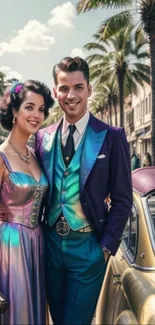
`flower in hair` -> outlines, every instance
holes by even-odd
[[[23,84],[18,84],[15,88],[15,93],[21,92],[19,91],[23,88]]]
[[[10,90],[10,94],[16,94],[20,92],[23,87],[23,84],[18,82],[14,84],[13,85]]]

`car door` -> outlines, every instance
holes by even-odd
[[[99,324],[109,324],[109,325],[113,324],[118,316],[123,310],[130,309],[124,294],[122,286],[122,282],[121,280],[123,275],[127,268],[130,268],[135,259],[137,250],[138,230],[138,210],[135,204],[133,204],[131,214],[126,225],[122,238],[122,242],[115,257],[111,257],[108,265],[106,273],[98,303],[97,307],[96,316],[96,323]]]

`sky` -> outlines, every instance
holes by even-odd
[[[70,1],[52,0],[14,0],[4,1],[0,0],[1,15],[0,24],[0,71],[4,72],[8,78],[16,78],[22,81],[29,79],[39,80],[45,83],[51,88],[53,87],[52,69],[54,65],[66,56],[74,56],[78,55],[84,58],[88,55],[83,49],[83,45],[89,42],[93,41],[92,35],[96,32],[101,22],[107,18],[112,14],[112,10],[107,10],[99,9],[77,15],[75,8],[77,0]]]

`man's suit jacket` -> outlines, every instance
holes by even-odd
[[[104,246],[111,251],[114,256],[119,246],[123,230],[129,216],[132,204],[132,191],[130,165],[130,158],[128,145],[125,134],[124,129],[109,126],[96,118],[90,113],[90,118],[88,123],[86,136],[82,153],[80,175],[80,198],[83,210],[87,219],[95,229],[101,245]],[[45,205],[45,220],[46,218],[46,212],[49,206],[52,197],[53,177],[55,154],[55,144],[56,134],[61,122],[60,122],[39,131],[36,137],[36,155],[41,165],[49,180],[49,189]],[[111,203],[111,207],[108,212],[107,205],[104,201],[109,194],[110,192]]]

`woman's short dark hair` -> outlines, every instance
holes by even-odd
[[[0,120],[1,124],[5,129],[10,131],[12,129],[13,125],[13,115],[12,111],[13,109],[17,111],[18,111],[25,98],[28,91],[31,91],[37,94],[39,94],[43,96],[45,105],[45,109],[44,114],[46,119],[49,113],[49,108],[53,106],[54,102],[54,100],[52,97],[50,89],[43,83],[33,80],[27,80],[26,82],[22,83],[16,83],[11,86],[7,88],[3,96],[0,101]]]
[[[73,57],[66,57],[61,60],[60,63],[56,64],[53,69],[53,76],[55,84],[56,86],[57,84],[57,75],[60,71],[67,72],[72,72],[79,71],[83,72],[84,77],[87,82],[88,86],[89,84],[89,67],[86,61],[80,57],[76,56],[78,57],[71,58]]]

